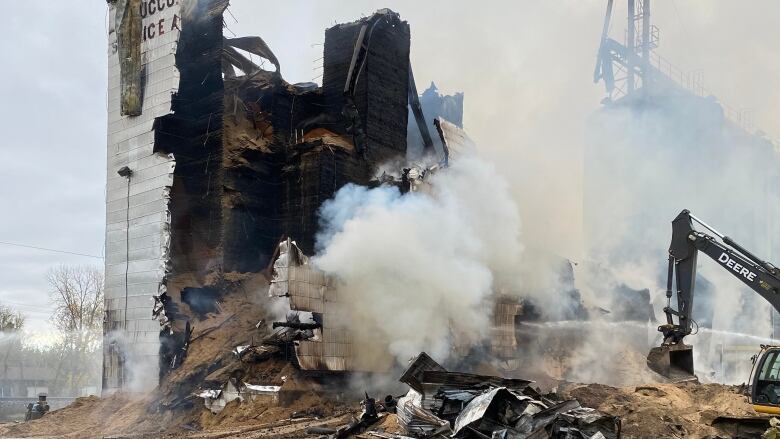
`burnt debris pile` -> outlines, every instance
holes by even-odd
[[[620,438],[620,419],[582,406],[574,399],[562,400],[555,394],[543,395],[532,386],[532,381],[447,371],[426,354],[422,352],[411,364],[400,380],[410,386],[409,392],[398,400],[396,410],[398,421],[407,434],[417,437],[441,437],[523,439],[560,438]]]

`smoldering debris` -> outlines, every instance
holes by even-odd
[[[188,305],[193,314],[198,317],[202,317],[209,313],[219,313],[220,309],[219,304],[220,294],[219,290],[213,287],[208,287],[198,288],[188,287],[181,290],[181,301]]]
[[[542,395],[538,390],[532,387],[532,381],[462,373],[447,371],[426,354],[421,352],[400,379],[410,386],[409,393],[398,401],[398,420],[408,434],[418,437],[449,437],[472,438],[493,437],[518,439],[533,438],[619,438],[621,425],[620,419],[580,405],[576,400],[562,400],[555,394]]]
[[[229,402],[237,400],[241,401],[248,400],[253,400],[257,398],[267,398],[269,402],[276,403],[281,386],[267,385],[257,385],[251,384],[234,379],[229,379],[220,389],[211,389],[196,393],[198,397],[203,398],[205,407],[215,414],[221,412]]]

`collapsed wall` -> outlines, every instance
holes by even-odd
[[[281,238],[292,235],[308,253],[314,250],[319,206],[347,182],[368,185],[378,164],[405,154],[409,79],[409,26],[393,11],[384,10],[354,23],[336,26],[326,31],[324,87],[309,83],[290,84],[282,79],[278,60],[260,37],[225,38],[222,31],[226,0],[196,0],[148,4],[137,0],[109,1],[111,17],[118,17],[110,32],[111,53],[109,143],[109,177],[106,276],[106,351],[104,357],[104,390],[129,389],[134,381],[144,383],[137,390],[151,387],[185,361],[192,332],[208,314],[220,313],[221,296],[237,281],[267,268]],[[245,54],[250,53],[270,61],[277,71],[266,71]],[[134,32],[116,32],[123,25]]]

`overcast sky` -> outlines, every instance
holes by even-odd
[[[575,258],[579,249],[580,188],[571,186],[570,179],[539,178],[545,176],[581,174],[582,127],[588,114],[597,108],[605,92],[591,80],[604,13],[605,1],[567,0],[474,2],[454,1],[295,0],[281,3],[263,0],[234,0],[226,18],[227,34],[262,36],[280,59],[285,78],[291,82],[320,81],[323,31],[334,23],[354,20],[381,7],[391,7],[410,23],[412,31],[412,60],[419,89],[434,80],[443,92],[465,91],[465,127],[508,179],[521,206],[525,234],[543,239],[555,235],[555,252]],[[6,4],[5,37],[0,42],[3,59],[0,70],[0,213],[0,241],[100,256],[103,252],[105,211],[106,109],[106,3],[98,0],[24,0]],[[656,1],[653,22],[662,30],[659,53],[685,71],[700,71],[712,92],[736,108],[748,108],[758,127],[780,138],[776,125],[780,109],[780,66],[778,54],[780,2],[765,0],[752,1],[749,8],[740,0]],[[50,311],[45,272],[58,264],[102,264],[100,259],[42,251],[0,244],[0,303],[13,306],[27,315],[30,327],[44,325]],[[617,2],[611,36],[622,41],[625,10],[624,2]]]

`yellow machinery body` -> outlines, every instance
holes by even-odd
[[[769,414],[780,415],[780,346],[761,345],[761,350],[756,357],[751,375],[750,400],[756,412]]]

